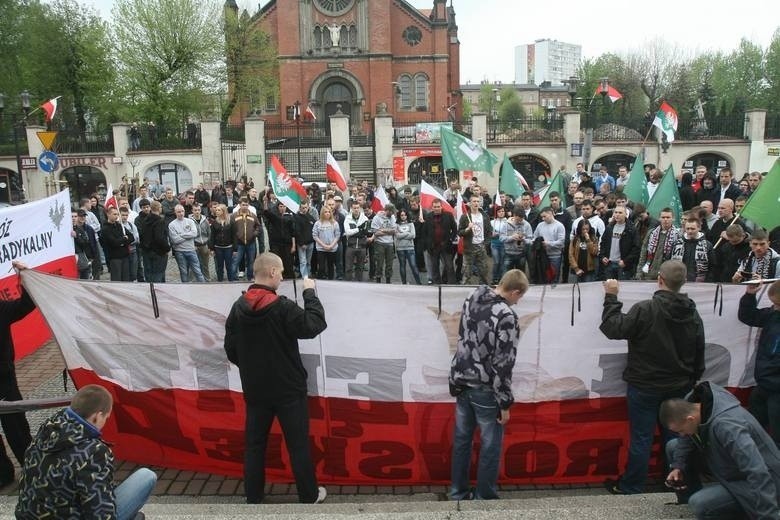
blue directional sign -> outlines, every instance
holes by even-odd
[[[38,159],[38,163],[41,170],[48,173],[51,173],[58,169],[59,163],[59,159],[55,152],[49,151],[45,151],[40,154]]]

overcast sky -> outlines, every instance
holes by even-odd
[[[514,78],[514,47],[537,39],[546,38],[582,45],[584,57],[594,57],[607,52],[619,52],[640,48],[643,42],[659,37],[679,46],[691,54],[710,49],[733,50],[744,37],[766,48],[780,23],[777,13],[777,0],[743,0],[737,3],[725,4],[708,0],[654,0],[650,2],[598,2],[591,0],[558,0],[554,2],[510,0],[450,0],[454,4],[461,45],[461,82],[478,82],[482,80],[512,82]],[[105,18],[109,19],[114,0],[78,0],[83,4],[94,5]],[[253,13],[257,10],[258,1],[236,0],[239,5]],[[416,8],[431,9],[433,0],[409,0]]]

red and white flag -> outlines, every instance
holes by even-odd
[[[374,196],[371,205],[374,213],[378,213],[384,210],[385,206],[390,203],[385,191],[384,187],[380,185],[374,192]]]
[[[597,87],[595,94],[604,94],[608,97],[612,103],[616,102],[624,96],[620,93],[617,89],[610,85],[605,93],[602,91],[601,86]]]
[[[58,96],[47,101],[40,106],[45,113],[45,120],[47,123],[52,120],[56,112],[58,104],[58,100],[62,96]]]
[[[333,156],[330,151],[327,152],[326,171],[326,177],[329,182],[334,182],[343,193],[347,188],[346,180],[337,161]]]
[[[113,193],[113,188],[111,184],[112,183],[108,183],[105,200],[104,207],[107,211],[111,207],[118,208],[118,203]]]
[[[317,119],[315,114],[313,110],[310,105],[307,105],[306,109],[304,113],[304,119],[312,121],[316,121]]]
[[[421,179],[420,190],[420,201],[421,207],[427,211],[431,211],[433,201],[438,200],[441,202],[443,211],[450,213],[454,215],[454,210],[444,197],[434,188],[425,181]]]
[[[513,168],[514,173],[521,185],[526,191],[530,191],[531,189],[528,184],[524,176],[515,169]]]

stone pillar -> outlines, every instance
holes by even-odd
[[[474,113],[472,116],[472,125],[471,140],[486,148],[487,148],[487,115],[482,113]]]
[[[583,155],[576,156],[572,156],[571,152],[573,144],[583,144],[580,137],[581,115],[579,111],[575,110],[568,110],[563,111],[564,125],[563,130],[565,145],[565,162],[566,172],[570,173],[576,171],[576,163],[583,162]],[[551,168],[556,171],[557,166],[551,163]],[[584,154],[584,146],[580,153]]]
[[[201,121],[200,127],[202,147],[201,151],[202,157],[203,172],[217,173],[221,171],[222,162],[221,149],[221,142],[220,121],[215,119]]]
[[[48,196],[46,188],[47,182],[51,183],[56,177],[57,173],[56,171],[52,174],[42,171],[40,167],[36,170],[21,170],[22,178],[23,178],[25,197],[28,201],[41,199]],[[37,132],[42,131],[46,131],[46,127],[35,125],[26,125],[26,132],[29,157],[34,157],[37,159],[44,150],[43,146],[38,137]]]
[[[247,177],[253,179],[255,187],[259,190],[265,187],[266,183],[265,146],[265,140],[264,129],[265,121],[256,116],[250,116],[244,121],[245,129],[245,134],[246,152],[247,160],[252,156],[254,160],[250,163],[245,165],[246,169]],[[219,163],[221,166],[221,158]]]
[[[124,158],[129,150],[129,139],[128,132],[131,124],[120,122],[118,123],[112,124],[112,130],[114,146],[114,156]]]
[[[351,153],[350,142],[350,117],[342,113],[340,107],[336,113],[330,116],[329,120],[331,136],[331,151],[347,151],[348,159],[343,161],[337,161],[346,179],[350,179],[350,164],[349,157]]]
[[[749,153],[748,164],[745,171],[761,171],[766,168],[767,158],[767,149],[764,141],[767,110],[763,109],[752,109],[747,111],[745,115],[744,132],[745,137],[749,140]],[[732,165],[735,171],[737,170],[736,165]]]
[[[376,168],[385,171],[392,171],[394,154],[393,149],[394,133],[392,116],[385,114],[381,115],[377,115],[374,120],[375,144],[375,158]],[[381,182],[376,177],[376,171],[375,174],[374,182]]]

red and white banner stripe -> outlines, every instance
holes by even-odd
[[[228,362],[223,350],[224,320],[234,300],[240,296],[245,284],[168,284],[154,286],[158,317],[154,315],[150,285],[69,280],[26,271],[21,278],[47,318],[77,385],[96,382],[107,386],[117,401],[105,434],[118,457],[139,463],[235,475],[243,471],[244,407],[238,370]],[[328,329],[315,339],[299,342],[309,381],[312,450],[320,482],[392,484],[448,483],[454,412],[447,381],[463,301],[474,288],[455,286],[426,287],[321,281],[316,289],[326,311]],[[515,401],[502,448],[501,481],[521,484],[598,482],[618,474],[625,462],[628,432],[624,382],[620,378],[626,362],[626,342],[608,340],[598,331],[603,299],[601,283],[581,284],[582,311],[576,313],[571,326],[571,287],[533,286],[516,306],[521,330],[513,379]],[[749,361],[755,350],[755,331],[737,321],[736,314],[742,286],[724,286],[723,315],[713,312],[714,284],[688,284],[685,290],[697,303],[707,331],[706,379],[738,389],[754,385]],[[271,480],[290,481],[290,470],[280,431],[273,429],[267,460]],[[655,283],[623,283],[620,296],[626,307],[653,294]],[[293,299],[293,285],[286,281],[279,292]],[[361,307],[355,316],[355,301],[372,302]],[[660,460],[655,452],[653,467],[660,471]]]

